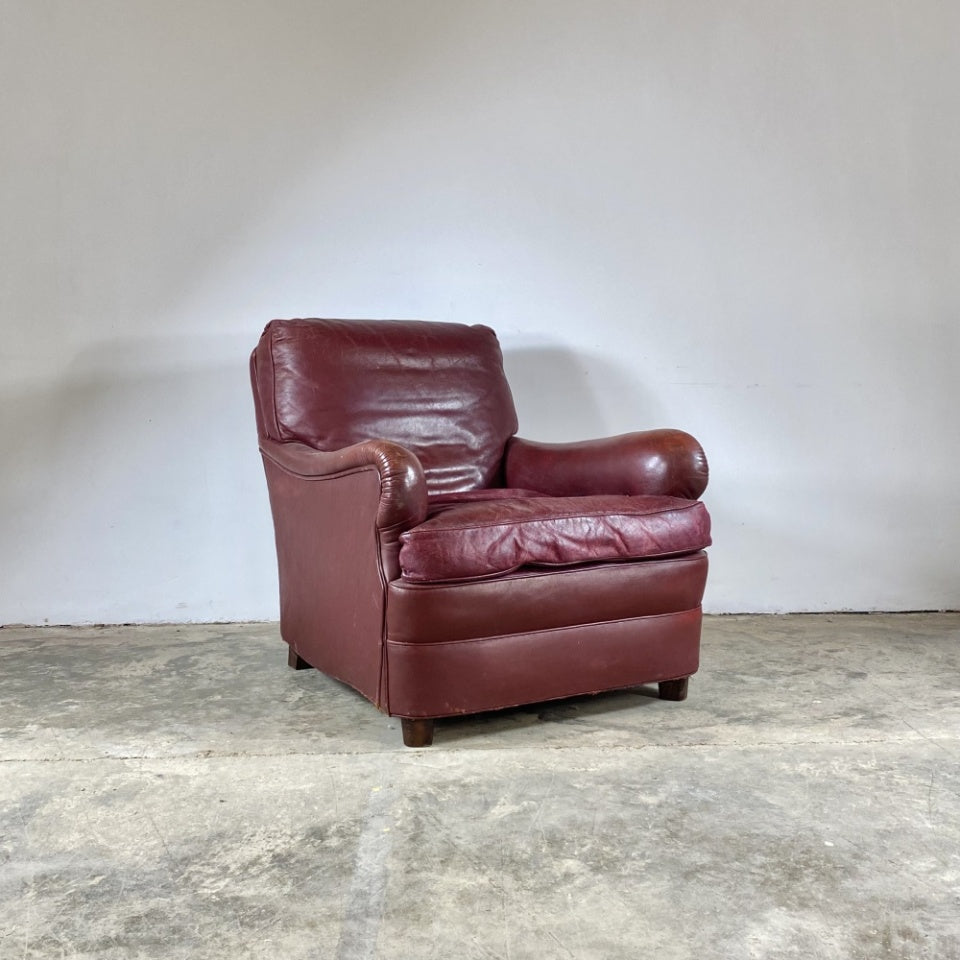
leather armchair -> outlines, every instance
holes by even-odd
[[[404,321],[276,320],[268,324],[250,360],[257,424],[275,529],[280,583],[281,629],[293,668],[314,667],[352,686],[387,714],[400,717],[407,746],[431,744],[435,719],[656,682],[662,699],[684,700],[689,676],[698,669],[702,598],[710,539],[709,516],[698,498],[707,485],[708,467],[699,443],[681,430],[655,430],[578,443],[542,444],[518,438],[516,416],[496,335],[487,327]]]

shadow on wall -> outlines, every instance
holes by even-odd
[[[0,622],[105,622],[268,618],[276,615],[276,585],[269,511],[256,442],[247,360],[255,338],[246,334],[214,337],[130,337],[91,344],[75,355],[47,389],[23,388],[2,398],[4,416],[0,439],[11,466],[0,475],[0,508],[7,518],[0,536],[0,582],[5,583]],[[632,383],[626,372],[603,360],[553,345],[507,349],[505,359],[525,436],[542,440],[575,440],[660,425],[659,408]]]
[[[2,441],[11,466],[0,475],[0,509],[7,518],[0,536],[0,582],[6,583],[0,622],[109,622],[166,619],[240,619],[271,614],[275,605],[272,538],[256,439],[247,369],[248,337],[142,338],[99,343],[79,353],[49,389],[3,397]]]
[[[654,396],[639,385],[626,369],[598,356],[575,352],[565,347],[546,344],[542,346],[504,348],[504,365],[518,412],[520,437],[545,442],[586,440],[626,432],[667,426],[664,409]]]

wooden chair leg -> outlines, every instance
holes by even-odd
[[[671,701],[681,701],[686,699],[688,694],[688,687],[689,677],[659,682],[658,686],[660,699]]]
[[[311,665],[296,653],[292,646],[288,646],[288,666],[295,670],[312,669]]]
[[[426,747],[432,745],[434,732],[434,720],[419,718],[401,718],[401,725],[404,745],[408,747]]]

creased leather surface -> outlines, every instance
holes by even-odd
[[[596,564],[558,568],[527,567],[502,577],[447,583],[417,583],[401,578],[388,585],[387,633],[391,640],[409,643],[429,643],[465,640],[511,633],[533,632],[588,623],[656,616],[699,606],[702,600],[708,567],[707,554],[699,552],[678,557],[651,561]]]
[[[283,441],[298,441],[322,450],[334,450],[369,440],[384,439],[405,447],[420,460],[430,492],[445,492],[500,485],[505,442],[518,429],[513,402],[503,371],[500,347],[493,331],[486,327],[414,321],[294,320],[273,320],[266,328],[257,349],[256,363],[260,385],[261,419],[270,438]]]
[[[460,492],[429,495],[428,502],[431,511],[436,512],[435,508],[452,504],[510,499],[542,497],[543,493],[539,491],[503,487],[501,488],[490,488]]]
[[[692,675],[699,666],[700,608],[657,616],[440,644],[406,644],[387,641],[391,695],[391,714],[412,717],[443,717],[626,687]]]
[[[708,481],[708,465],[702,447],[692,436],[680,430],[663,429],[630,433],[608,438],[578,442],[553,444],[539,443],[515,437],[508,444],[505,461],[505,481],[507,486],[531,488],[553,496],[582,496],[596,494],[660,495],[696,499],[704,492]]]
[[[544,497],[442,505],[423,523],[401,534],[400,564],[404,577],[413,581],[459,580],[505,573],[525,565],[553,565],[666,556],[700,550],[710,544],[710,518],[702,502],[669,497],[649,496],[627,497],[609,495],[586,497]]]

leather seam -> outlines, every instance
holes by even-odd
[[[550,571],[585,563],[581,560],[566,562],[528,561],[503,570],[497,570],[485,573],[456,577],[451,577],[434,580],[409,576],[404,572],[401,577],[410,583],[433,584],[447,583],[451,584],[475,582],[498,579],[516,572],[526,566],[538,566]],[[699,553],[713,544],[711,540],[705,545],[651,554],[646,554],[596,559],[595,564],[602,565],[611,562],[634,562],[657,561]]]
[[[377,473],[379,478],[380,472],[376,465],[370,464],[349,468],[334,473],[320,474],[301,474],[291,469],[261,448],[262,455],[288,475],[306,481],[322,481],[342,478],[366,472],[372,472]],[[382,493],[382,477],[381,479],[381,495]]]
[[[509,520],[500,520],[457,526],[438,526],[438,530],[429,529],[418,534],[423,537],[455,531],[484,530],[500,527],[514,528],[534,524],[551,523],[557,521],[617,518],[627,520],[640,520],[650,517],[658,517],[666,514],[686,512],[702,504],[701,500],[691,501],[689,506],[671,508],[643,513],[612,513],[600,511],[593,513],[584,512],[536,518]]]
[[[454,646],[470,643],[479,643],[521,637],[531,637],[599,627],[605,627],[617,624],[629,624],[665,618],[672,618],[701,611],[702,605],[696,607],[671,613],[649,615],[638,617],[598,621],[580,624],[514,633],[447,641],[415,641],[387,640],[387,645],[397,647],[426,648]]]
[[[388,633],[388,624],[389,584],[385,576],[383,558],[383,545],[382,538],[378,535],[376,539],[377,562],[378,574],[381,586],[381,620],[379,644],[380,665],[376,707],[389,715],[390,690],[389,681],[389,663],[387,655]],[[381,497],[382,495],[382,478],[381,480]]]
[[[283,440],[283,434],[278,415],[276,365],[274,353],[274,336],[272,330],[269,339],[269,353],[271,370],[272,404],[272,411],[277,440]]]
[[[522,567],[496,575],[492,575],[479,578],[466,578],[458,580],[421,581],[399,578],[391,583],[403,588],[411,588],[415,591],[440,588],[455,589],[467,584],[484,585],[499,582],[500,577],[511,576],[511,580],[519,581],[544,577],[554,577],[561,573],[570,572],[576,567],[580,573],[591,573],[595,571],[608,570],[611,565],[631,567],[646,559],[656,560],[660,563],[689,562],[699,558],[706,559],[705,547],[675,555],[665,555],[658,557],[630,558],[595,561],[594,563],[582,562],[567,564],[544,565],[514,577],[510,575],[517,573]]]

